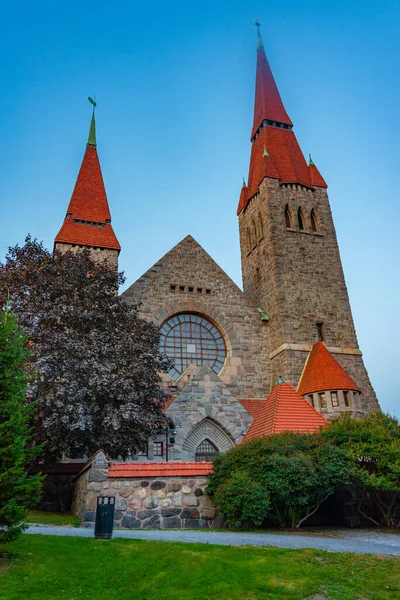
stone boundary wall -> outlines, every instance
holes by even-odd
[[[94,527],[97,499],[99,495],[115,496],[115,507],[114,528],[208,528],[214,525],[216,513],[215,505],[205,493],[208,477],[203,475],[186,477],[176,476],[146,477],[108,477],[109,463],[101,451],[86,466],[76,479],[72,512],[81,518],[84,527]]]

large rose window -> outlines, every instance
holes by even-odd
[[[198,366],[207,365],[216,373],[220,373],[226,357],[226,347],[220,331],[209,321],[204,317],[191,313],[181,313],[167,320],[162,326],[160,332],[160,346],[161,352],[174,361],[174,365],[168,373],[176,380],[192,363]]]

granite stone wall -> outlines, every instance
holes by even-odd
[[[90,252],[94,260],[101,262],[107,262],[109,265],[118,269],[118,260],[119,252],[116,250],[105,248],[93,247],[89,247]],[[82,248],[82,246],[63,243],[58,242],[54,245],[57,251],[64,252],[70,251],[75,253],[79,252]]]
[[[318,340],[317,322],[323,324],[324,340],[328,348],[335,348],[335,356],[361,389],[365,410],[373,410],[379,407],[359,350],[331,212],[327,193],[324,188],[318,188],[313,191],[298,185],[280,185],[278,180],[265,178],[247,208],[239,214],[239,222],[244,292],[255,306],[261,305],[269,316],[267,337],[272,381],[281,375],[296,388],[309,350]],[[254,222],[262,222],[262,236],[256,239],[250,235]],[[318,232],[312,231],[310,215],[313,208],[317,218]],[[285,205],[289,207],[291,222],[288,228],[285,219]],[[299,227],[298,210],[301,206],[303,213],[303,231]]]
[[[269,393],[271,384],[270,373],[270,363],[267,352],[265,324],[261,319],[260,313],[238,287],[191,236],[187,236],[123,293],[123,297],[128,301],[140,302],[140,315],[160,326],[166,319],[180,312],[189,312],[203,315],[217,326],[225,341],[227,357],[219,376],[237,398],[265,398]],[[176,382],[169,376],[165,376],[164,381],[167,393],[174,395],[182,389],[181,381]]]
[[[176,429],[175,443],[170,452],[171,460],[194,461],[197,447],[205,438],[212,442],[219,452],[223,453],[241,442],[246,432],[253,421],[253,418],[216,374],[207,366],[203,366],[194,376],[192,380],[177,397],[165,412],[172,420]]]
[[[73,508],[73,512],[80,517],[84,527],[94,527],[97,499],[99,495],[111,496],[115,497],[115,507],[114,528],[207,528],[213,525],[216,514],[215,506],[205,492],[208,480],[207,476],[179,477],[137,477],[122,478],[108,477],[109,465],[103,454],[99,453],[94,462],[83,471],[76,481]]]

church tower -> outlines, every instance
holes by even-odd
[[[343,272],[335,230],[327,193],[327,185],[311,158],[307,165],[293,130],[293,124],[285,109],[267,59],[259,28],[257,21],[257,57],[254,120],[251,135],[251,154],[248,184],[243,184],[238,209],[243,281],[243,289],[254,305],[265,312],[267,319],[272,382],[281,375],[294,386],[298,385],[308,355],[313,345],[321,341],[354,382],[353,387],[361,391],[359,411],[363,412],[379,408],[359,349]],[[320,391],[308,388],[307,393]]]
[[[93,110],[86,149],[76,183],[69,204],[63,224],[54,241],[54,250],[63,251],[71,250],[76,252],[81,248],[89,248],[96,260],[105,261],[117,269],[118,265],[118,256],[121,248],[111,225],[111,216],[104,184],[97,151],[95,117],[94,111],[96,104],[93,100],[89,98],[93,105]]]

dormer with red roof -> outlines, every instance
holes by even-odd
[[[96,103],[90,99],[93,104],[93,110],[86,149],[78,176],[67,210],[64,222],[54,241],[54,250],[63,251],[71,250],[76,252],[80,248],[89,248],[97,260],[107,261],[112,266],[118,267],[118,256],[121,248],[111,225],[111,216],[97,151],[95,117],[94,110]]]
[[[280,376],[268,397],[259,411],[245,436],[242,443],[261,437],[289,431],[300,433],[314,433],[327,425],[327,420],[287,383]]]
[[[361,407],[360,389],[339,363],[328,350],[323,342],[319,341],[312,348],[308,356],[297,390],[309,403],[328,418],[335,417],[341,412],[351,412],[358,415],[364,412]]]
[[[309,350],[318,341],[320,328],[326,333],[325,342],[329,348],[334,348],[352,381],[361,391],[366,410],[373,410],[379,407],[367,374],[358,345],[325,180],[312,160],[307,162],[294,133],[293,124],[284,105],[269,63],[260,33],[260,25],[257,20],[256,77],[253,123],[251,133],[251,154],[247,185],[241,189],[238,209],[243,285],[243,291],[254,307],[261,307],[269,319],[262,324],[269,345],[270,377],[273,382],[281,373],[292,386],[297,387]],[[294,98],[297,90],[292,86],[291,90]]]

